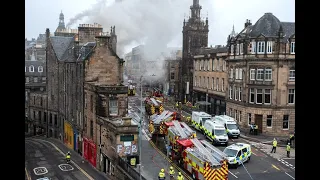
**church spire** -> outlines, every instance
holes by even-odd
[[[202,8],[199,4],[199,0],[193,0],[193,5],[190,7],[191,11],[191,17],[192,19],[196,19],[200,20],[200,13]]]
[[[236,35],[234,27],[234,23],[233,26],[232,31],[230,35],[231,37],[235,37]]]
[[[59,16],[59,24],[57,29],[65,29],[64,16],[63,12],[62,14],[62,9],[61,12]]]

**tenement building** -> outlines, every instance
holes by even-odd
[[[205,111],[210,114],[219,115],[226,113],[226,100],[225,102],[226,94],[226,89],[228,82],[227,77],[227,73],[226,60],[228,55],[226,47],[222,46],[217,46],[214,48],[201,48],[199,53],[195,56],[193,62],[194,62],[193,93],[193,101],[195,105],[199,107],[203,111]]]
[[[164,85],[164,92],[168,95],[174,98],[174,99],[171,100],[175,100],[178,98],[179,86],[179,75],[180,65],[182,58],[182,51],[181,50],[175,51],[175,53],[171,53],[171,56],[169,56],[165,59],[164,68],[165,72]]]
[[[253,26],[248,19],[243,29],[237,36],[228,38],[228,50],[229,55],[227,59],[228,75],[228,79],[229,85],[227,91],[227,114],[235,118],[241,127],[248,128],[251,123],[258,125],[258,132],[271,135],[287,135],[293,131],[295,127],[295,22],[282,22],[271,13],[265,13]]]

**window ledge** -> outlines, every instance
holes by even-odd
[[[282,130],[288,131],[289,129],[290,128],[286,129],[284,129]]]
[[[270,127],[267,126],[268,129],[272,129],[272,126]]]

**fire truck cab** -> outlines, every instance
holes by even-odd
[[[153,98],[150,98],[146,99],[145,105],[145,109],[148,115],[159,114],[161,114],[164,110],[163,106],[161,101],[158,101]]]

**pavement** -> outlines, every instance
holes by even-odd
[[[248,135],[241,134],[240,138],[236,139],[230,139],[229,144],[230,145],[234,143],[241,142],[250,144],[252,149],[253,154],[251,159],[249,163],[244,163],[244,166],[241,166],[236,169],[229,169],[229,174],[228,179],[233,180],[237,179],[250,180],[254,179],[259,180],[279,179],[284,180],[290,180],[295,179],[295,151],[293,148],[291,151],[291,157],[288,159],[286,156],[286,152],[284,147],[277,147],[276,153],[270,153],[272,146],[267,143],[274,138],[269,137],[269,138],[261,136],[251,137]],[[174,111],[174,104],[166,102],[164,104],[165,109],[168,110]],[[147,162],[142,161],[142,165],[150,167],[156,164],[150,160]],[[200,139],[205,139],[202,133],[197,131],[197,137]],[[189,113],[182,109],[182,116],[191,116]],[[140,98],[136,97],[136,104],[140,108],[139,104]],[[216,147],[223,151],[225,147],[223,146],[218,146]],[[153,172],[155,171],[150,169],[148,171]],[[144,148],[142,152],[144,155]],[[160,171],[156,171],[157,173]]]
[[[101,173],[90,164],[83,159],[80,155],[73,151],[71,151],[72,159],[71,163],[67,164],[65,160],[65,153],[70,150],[62,143],[58,139],[48,138],[37,136],[39,137],[25,138],[25,162],[26,180],[34,180],[45,177],[51,178],[53,180],[83,180],[87,179],[92,180],[99,180],[110,179],[106,175]]]

